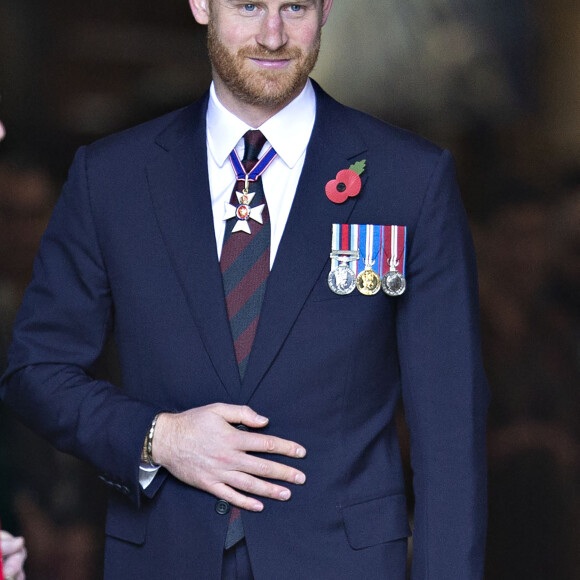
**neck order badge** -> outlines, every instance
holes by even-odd
[[[229,158],[237,178],[237,183],[243,182],[243,188],[241,192],[234,191],[238,203],[234,204],[230,202],[225,204],[225,214],[224,219],[227,220],[236,217],[237,219],[232,229],[232,233],[241,231],[251,235],[251,230],[248,221],[251,219],[261,224],[263,223],[263,219],[262,214],[266,203],[252,207],[251,205],[257,193],[250,193],[249,188],[250,182],[257,182],[278,155],[272,147],[259,161],[249,157],[247,147],[244,156],[244,161],[240,161],[236,151],[232,151]],[[259,154],[260,150],[254,145],[254,152],[250,151],[252,157]],[[231,201],[234,201],[233,196]]]

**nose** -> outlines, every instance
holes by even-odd
[[[280,49],[287,43],[288,39],[285,29],[283,18],[277,13],[267,14],[264,19],[262,25],[257,41],[261,45],[269,50],[274,51]]]

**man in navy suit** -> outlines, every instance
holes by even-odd
[[[214,83],[201,102],[79,150],[37,257],[34,274],[15,327],[10,366],[2,382],[2,396],[28,423],[59,447],[95,464],[111,489],[107,521],[106,578],[140,578],[405,579],[409,526],[394,415],[402,394],[410,431],[415,500],[412,574],[414,579],[481,579],[487,515],[484,439],[487,389],[480,356],[476,273],[472,245],[449,154],[421,139],[336,103],[308,78],[318,54],[321,32],[333,0],[267,0],[245,3],[234,0],[189,0],[196,21],[207,26]],[[256,305],[241,305],[235,322],[224,267],[227,239],[257,231],[269,221],[268,271],[250,349],[240,355],[234,324]],[[248,178],[234,198],[232,188],[245,179],[235,172],[245,151],[244,134],[259,128],[266,141],[257,163],[274,154],[261,176],[269,218],[247,196]],[[122,389],[94,377],[93,367],[109,334],[114,334],[122,369]],[[242,263],[239,279],[248,280]]]

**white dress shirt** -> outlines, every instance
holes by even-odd
[[[262,176],[263,187],[269,210],[271,226],[270,268],[272,268],[294,198],[304,163],[307,148],[314,125],[316,113],[316,97],[310,79],[298,97],[259,127],[267,140],[260,157],[272,146],[278,155]],[[229,203],[236,179],[229,157],[235,147],[241,160],[244,152],[243,136],[249,130],[259,128],[249,126],[224,107],[219,100],[212,82],[206,118],[207,126],[207,147],[208,169],[217,255],[220,259],[225,229],[225,204]],[[151,483],[158,469],[147,465],[140,465],[140,483],[144,489]]]
[[[314,125],[316,110],[315,92],[309,80],[300,95],[282,110],[262,124],[259,128],[268,140],[262,151],[262,155],[272,146],[278,155],[262,176],[262,181],[270,215],[271,229],[270,265],[272,267],[290,211],[304,163],[307,147]],[[236,178],[228,156],[235,147],[241,160],[244,152],[243,136],[249,129],[257,129],[248,125],[224,107],[219,100],[212,82],[207,113],[207,137],[208,169],[218,260],[220,256],[225,228],[225,204],[229,203]]]

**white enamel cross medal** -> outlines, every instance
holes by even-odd
[[[261,224],[263,223],[262,213],[265,207],[265,203],[255,207],[251,207],[251,203],[256,193],[249,193],[249,181],[253,182],[257,181],[277,156],[276,151],[271,147],[266,153],[257,163],[251,171],[247,174],[235,150],[230,154],[229,158],[237,180],[245,180],[244,188],[242,192],[236,192],[238,203],[237,207],[230,203],[225,203],[225,212],[224,219],[225,221],[236,217],[237,221],[232,230],[232,234],[239,231],[251,234],[249,220],[253,220]]]
[[[225,203],[225,210],[224,221],[236,217],[237,221],[232,230],[232,233],[240,231],[251,234],[249,219],[256,221],[261,224],[263,223],[262,214],[265,204],[254,207],[250,205],[256,193],[248,193],[246,188],[241,192],[235,192],[239,203],[237,207],[229,203]]]

